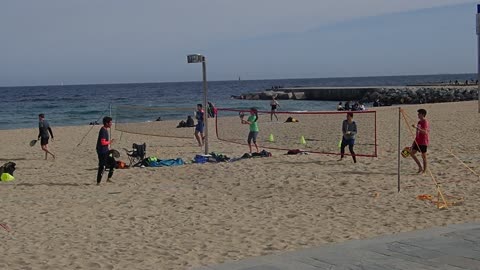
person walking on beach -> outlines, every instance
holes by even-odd
[[[103,125],[99,132],[96,146],[96,150],[98,157],[97,185],[100,185],[104,171],[108,166],[109,170],[107,182],[112,182],[111,179],[114,173],[115,161],[113,157],[109,156],[110,145],[112,144],[113,140],[109,140],[109,134],[108,130],[112,125],[112,118],[107,116],[103,118]]]
[[[351,112],[347,113],[347,119],[343,121],[342,126],[342,133],[343,133],[341,145],[341,156],[339,160],[339,161],[343,159],[345,151],[345,147],[348,145],[353,161],[356,163],[356,158],[355,153],[353,149],[355,142],[355,137],[357,133],[357,126],[355,122],[354,120],[353,122],[353,114],[354,113]]]
[[[413,123],[412,127],[416,129],[416,136],[411,148],[411,155],[414,160],[419,167],[418,173],[425,173],[427,168],[427,148],[429,144],[429,134],[430,130],[429,123],[426,118],[427,111],[424,109],[420,109],[417,111],[419,120],[416,127]],[[419,160],[415,154],[420,150],[423,162],[423,167]]]
[[[242,117],[241,119],[241,123],[250,125],[249,132],[247,140],[249,146],[249,150],[251,154],[252,152],[252,146],[251,144],[253,140],[253,142],[255,146],[257,154],[259,151],[259,149],[256,141],[259,131],[257,120],[258,120],[258,110],[255,108],[251,108],[250,111],[250,115],[246,121]]]
[[[273,116],[275,116],[275,117],[278,122],[278,118],[276,114],[277,108],[281,107],[280,106],[278,102],[275,98],[275,96],[272,96],[272,99],[270,103],[271,109],[271,114],[270,112],[271,120],[272,122],[273,120]]]
[[[40,140],[41,149],[45,152],[45,159],[46,161],[49,153],[55,160],[55,155],[51,152],[49,151],[48,146],[49,139],[51,135],[52,140],[54,140],[54,136],[51,128],[47,120],[45,120],[45,116],[42,112],[42,114],[39,114],[39,129],[38,140]],[[50,136],[49,135],[50,132]]]
[[[197,109],[196,113],[197,125],[196,125],[194,134],[197,140],[199,146],[203,146],[204,140],[205,139],[204,136],[204,112],[202,104],[197,104]]]

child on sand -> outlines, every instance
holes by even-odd
[[[250,126],[247,142],[248,142],[250,153],[252,153],[252,146],[251,144],[253,140],[253,142],[255,146],[257,154],[259,151],[258,146],[256,141],[259,131],[257,120],[258,120],[258,110],[255,108],[251,108],[250,111],[250,115],[246,121],[242,117],[241,119],[241,123],[244,124],[249,124]]]
[[[416,127],[413,123],[412,127],[416,129],[416,136],[415,140],[412,145],[411,150],[411,155],[414,160],[419,167],[418,173],[425,173],[427,168],[427,158],[426,154],[427,152],[427,148],[429,144],[429,131],[430,133],[429,123],[426,118],[427,111],[424,109],[420,109],[416,112],[418,112],[418,116],[419,120]],[[415,155],[417,151],[421,152],[423,163],[423,169],[421,163]]]

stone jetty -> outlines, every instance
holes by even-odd
[[[419,86],[390,86],[344,87],[289,87],[274,89],[270,89],[260,92],[243,94],[239,96],[233,96],[231,98],[251,100],[269,100],[274,96],[280,100],[290,99],[299,100],[349,101],[372,102],[377,100],[382,104],[386,105],[399,104],[413,104],[443,102],[449,102],[471,100],[478,99],[478,85],[421,85]]]

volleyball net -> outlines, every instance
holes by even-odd
[[[257,144],[260,148],[284,150],[299,149],[312,153],[329,154],[339,155],[342,136],[342,122],[346,119],[347,111],[288,111],[276,112],[278,120],[273,116],[271,121],[271,116],[269,111],[258,111],[258,119],[259,133],[257,139]],[[247,138],[249,131],[249,126],[241,123],[240,115],[244,113],[244,120],[247,120],[250,114],[250,109],[237,109],[219,108],[216,119],[216,134],[218,139],[227,142],[239,144],[247,144]],[[376,111],[355,111],[353,119],[356,123],[358,131],[355,140],[355,152],[357,156],[376,157],[377,153]],[[347,148],[344,154],[348,155],[349,152]],[[293,122],[285,122],[290,118]]]
[[[188,116],[195,120],[195,107],[186,107],[182,108],[178,107],[154,107],[142,106],[118,105],[114,107],[114,113],[115,129],[122,132],[145,135],[165,137],[182,138],[187,138],[192,139],[195,127],[181,127],[180,122],[184,121],[186,125]]]

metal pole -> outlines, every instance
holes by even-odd
[[[477,4],[476,24],[477,42],[477,64],[478,62],[477,69],[477,81],[480,81],[480,4]],[[479,82],[477,91],[478,95],[478,113],[480,113],[480,84]]]
[[[401,151],[400,140],[401,116],[401,108],[399,108],[398,115],[398,136],[397,134],[398,140],[398,146],[397,153],[398,151],[397,162],[397,189],[399,193],[400,191],[400,157]]]
[[[204,98],[203,102],[204,112],[203,116],[204,118],[204,123],[205,127],[204,133],[205,139],[204,143],[205,149],[205,155],[208,155],[208,138],[209,140],[208,131],[208,112],[207,107],[208,109],[207,91],[207,87],[206,70],[206,59],[204,55],[202,60],[203,80],[203,86]]]

